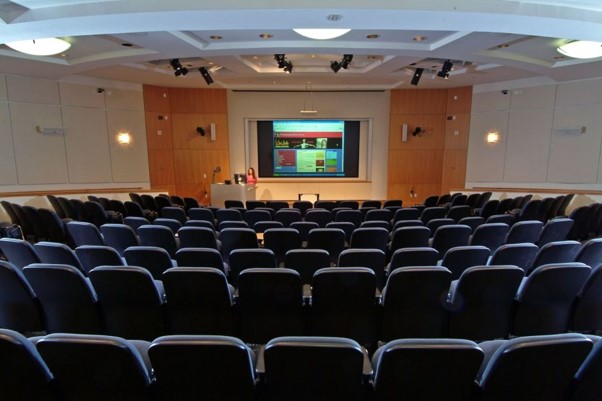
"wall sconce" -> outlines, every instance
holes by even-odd
[[[499,139],[499,133],[497,132],[488,132],[486,138],[487,143],[498,143]]]
[[[117,142],[122,145],[127,145],[131,143],[132,139],[132,138],[129,132],[118,132],[117,137]]]

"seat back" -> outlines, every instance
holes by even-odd
[[[236,249],[230,252],[229,259],[230,272],[229,279],[230,282],[233,286],[238,287],[238,277],[244,269],[255,268],[277,268],[277,263],[275,255],[270,249],[262,248],[252,248],[250,249]]]
[[[509,244],[514,243],[535,243],[537,242],[543,227],[543,223],[539,221],[535,220],[522,220],[513,224],[508,233],[506,239],[505,243]]]
[[[303,284],[309,284],[312,282],[314,273],[320,269],[326,267],[330,267],[331,259],[328,251],[321,249],[294,249],[287,252],[285,256],[285,267],[296,271],[300,274]]]
[[[266,386],[267,400],[273,401],[285,399],[291,401],[327,401],[338,400],[359,401],[364,399],[365,391],[363,384],[363,368],[365,357],[360,345],[355,341],[345,338],[280,337],[271,340],[265,347],[264,356],[265,368],[264,375]],[[295,368],[291,369],[291,363]]]
[[[579,251],[575,257],[575,262],[580,262],[590,266],[590,267],[594,268],[601,264],[602,264],[602,238],[593,238],[588,241],[582,245]]]
[[[107,246],[109,246],[116,250],[122,256],[125,250],[125,249],[131,246],[140,246],[138,237],[135,230],[131,227],[125,224],[104,224],[100,227],[100,231]]]
[[[485,401],[500,401],[504,400],[523,401],[561,401],[571,379],[593,346],[590,340],[579,334],[559,334],[554,335],[523,337],[497,342],[498,347],[491,350],[492,355],[486,355],[486,364],[479,374],[478,379],[482,394],[481,399]],[[490,349],[489,342],[479,344],[484,349]]]
[[[315,336],[323,336],[344,337],[354,339],[366,347],[376,343],[376,322],[375,318],[376,304],[375,296],[376,292],[376,276],[371,269],[358,267],[352,268],[337,267],[320,269],[314,275],[312,282],[312,301],[311,334]]]
[[[306,211],[305,218],[305,222],[314,222],[318,224],[320,228],[324,228],[327,224],[333,220],[332,213],[330,210],[324,209],[314,208],[316,209],[310,209]]]
[[[218,249],[218,244],[216,235],[214,230],[206,227],[200,227],[184,226],[178,230],[179,246],[181,248],[209,248]]]
[[[337,264],[338,267],[363,267],[370,268],[374,273],[376,277],[377,288],[381,290],[385,283],[385,276],[386,254],[384,250],[373,248],[358,248],[354,249],[347,249],[341,252]]]
[[[53,382],[54,378],[48,367],[36,348],[31,341],[18,332],[6,329],[0,329],[0,355],[2,355],[2,364],[0,364],[0,387],[2,391],[0,398],[4,401],[55,401],[59,399]]]
[[[565,241],[558,241],[549,243],[540,248],[537,253],[529,269],[526,270],[526,274],[529,275],[533,269],[546,264],[568,263],[574,260],[581,247],[580,243],[576,241],[567,240]]]
[[[505,243],[505,240],[510,228],[506,223],[489,223],[487,224],[482,224],[475,229],[470,239],[470,245],[481,245],[487,247],[493,252]]]
[[[160,215],[162,218],[173,219],[179,221],[183,225],[185,224],[188,218],[185,212],[181,207],[173,206],[166,206],[161,209]]]
[[[44,330],[44,327],[39,302],[21,270],[8,262],[0,261],[0,327],[24,333],[33,334]]]
[[[396,250],[391,257],[389,265],[389,274],[397,268],[409,266],[435,266],[440,258],[440,255],[438,251],[430,247],[409,247]]]
[[[471,232],[471,228],[469,226],[456,224],[457,225],[448,225],[439,227],[434,233],[431,246],[436,249],[437,249],[440,255],[444,255],[448,250],[454,247],[467,245],[468,243]]]
[[[517,243],[515,244],[509,244],[503,245],[494,251],[488,263],[490,265],[513,265],[521,268],[526,271],[531,265],[534,258],[538,251],[538,247],[531,243]]]
[[[46,227],[47,231],[47,237],[48,241],[60,243],[68,243],[64,225],[57,213],[53,211],[43,208],[37,210],[40,221]]]
[[[232,297],[224,271],[209,267],[177,267],[166,270],[161,277],[165,291],[168,323],[171,332],[181,334],[234,335],[234,321]]]
[[[407,227],[403,227],[396,229],[393,233],[390,245],[390,251],[394,252],[399,249],[411,247],[425,247],[429,246],[429,239],[431,235],[431,232],[429,228],[422,226],[411,226]]]
[[[178,249],[178,246],[176,241],[174,232],[169,228],[165,226],[152,224],[154,225],[145,225],[138,228],[138,233],[140,240],[140,245],[150,247],[158,247],[166,250],[172,259],[175,258],[175,254]]]
[[[516,266],[474,266],[464,271],[460,277],[456,286],[450,291],[449,300],[450,310],[449,337],[470,339],[475,341],[492,340],[498,338],[505,338],[509,335],[515,296],[525,272]]]
[[[178,267],[210,267],[215,268],[221,271],[225,274],[225,269],[221,254],[216,248],[182,248],[176,252],[176,259]]]
[[[571,317],[571,330],[579,332],[596,332],[602,329],[602,265],[598,264],[598,266],[594,267],[577,295],[572,308]]]
[[[37,348],[56,378],[57,384],[66,401],[86,400],[91,401],[111,400],[120,401],[150,401],[151,368],[145,364],[143,355],[128,341],[121,338],[102,335],[93,335],[56,333],[49,335],[38,341]]]
[[[372,358],[375,371],[373,383],[376,399],[384,401],[405,400],[440,400],[461,401],[469,399],[479,367],[483,359],[483,352],[474,341],[455,339],[402,339],[392,341],[381,347]]]
[[[24,274],[40,302],[46,325],[46,332],[51,333],[61,332],[66,333],[81,333],[98,334],[102,333],[102,326],[95,292],[82,273],[77,268],[68,265],[42,264],[31,264],[23,270]]]
[[[399,338],[438,338],[445,337],[447,333],[447,326],[448,312],[444,301],[451,283],[451,272],[443,267],[433,266],[427,267],[404,267],[392,271],[387,281],[387,285],[383,291],[382,306],[382,327],[380,340],[387,341]]]
[[[200,399],[254,401],[255,380],[254,364],[251,350],[238,338],[224,336],[204,335],[186,336],[174,335],[157,338],[153,341],[148,351],[156,379],[157,388],[161,399],[185,400]]]
[[[83,245],[75,248],[75,254],[80,261],[83,269],[86,274],[95,267],[104,265],[113,266],[123,266],[124,264],[123,260],[117,251],[111,247],[107,246]]]
[[[518,336],[562,333],[568,330],[570,319],[571,307],[575,298],[585,282],[591,271],[589,266],[579,263],[558,263],[560,264],[544,265],[536,268],[521,286],[516,297],[517,303],[514,316],[512,333]]]
[[[111,266],[101,266],[90,271],[89,276],[98,298],[107,334],[130,339],[140,339],[148,341],[165,334],[166,330],[161,297],[150,273],[142,267],[130,266],[115,267]]]
[[[308,236],[307,247],[309,249],[325,249],[329,254],[331,259],[331,263],[336,263],[339,255],[343,250],[345,246],[345,233],[342,229],[334,228],[318,228],[310,231]]]
[[[356,228],[353,232],[350,239],[349,248],[364,248],[379,249],[385,252],[387,249],[388,240],[389,233],[387,229],[380,227],[362,227],[360,228]]]
[[[296,229],[290,228],[270,228],[265,231],[263,235],[263,240],[264,248],[270,249],[274,253],[278,265],[284,263],[286,254],[289,250],[301,248],[301,238],[299,233]]]
[[[220,238],[222,246],[221,250],[224,261],[228,261],[230,253],[235,249],[254,248],[258,248],[259,246],[256,233],[253,229],[247,228],[227,228],[220,231]]]
[[[291,209],[285,208],[287,209],[281,209],[275,212],[274,220],[283,224],[283,227],[288,228],[292,222],[298,222],[302,221],[302,216],[300,211],[296,209]]]
[[[147,246],[135,246],[127,248],[124,252],[124,257],[128,265],[133,266],[138,266],[143,268],[150,273],[155,280],[160,280],[164,271],[173,266],[172,258],[165,249],[159,247]]]
[[[0,249],[8,261],[17,267],[21,269],[30,264],[34,263],[38,263],[41,261],[34,248],[28,241],[14,238],[9,238],[0,238]]]
[[[67,223],[66,228],[76,247],[83,245],[105,245],[104,241],[100,232],[98,228],[94,224],[86,222],[80,221],[72,221]]]
[[[299,273],[291,269],[249,268],[243,271],[240,275],[238,281],[238,312],[239,334],[240,338],[247,343],[264,344],[273,338],[286,335],[302,335],[304,331],[302,304],[303,306],[302,282]]]
[[[52,242],[42,242],[44,241],[34,244],[34,248],[42,263],[51,264],[61,264],[73,266],[83,273],[86,274],[77,256],[73,250],[64,244]]]
[[[460,246],[449,249],[445,254],[442,260],[441,265],[452,271],[452,280],[456,280],[459,279],[463,272],[467,269],[474,266],[485,265],[490,255],[490,251],[489,248],[479,245],[474,245],[470,246]]]

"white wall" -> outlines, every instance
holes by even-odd
[[[373,92],[313,92],[313,108],[318,110],[318,115],[310,117],[319,119],[338,118],[372,121],[372,136],[367,148],[371,154],[365,156],[371,161],[369,168],[370,179],[340,182],[330,180],[284,179],[260,180],[257,191],[257,199],[296,199],[299,193],[320,193],[320,199],[385,199],[387,192],[387,161],[388,155],[389,101],[390,94],[387,90]],[[246,119],[304,118],[299,111],[303,109],[306,94],[302,92],[247,92],[229,91],[228,100],[230,159],[230,172],[246,172],[245,123]]]
[[[467,165],[466,187],[536,188],[602,190],[602,78],[554,84],[532,85],[525,81],[500,83],[495,85],[474,86],[473,93],[471,123]],[[489,131],[500,132],[500,141],[495,144],[486,144],[485,137]],[[586,127],[586,133],[570,134],[562,130]]]
[[[0,192],[70,189],[134,187],[149,188],[149,180],[145,120],[142,87],[136,84],[117,84],[113,87],[104,85],[104,91],[98,92],[98,83],[62,82],[20,76],[0,74]],[[133,136],[133,142],[126,146],[117,144],[115,137],[118,131],[127,131]],[[64,134],[46,134],[39,132],[39,127],[65,128]]]

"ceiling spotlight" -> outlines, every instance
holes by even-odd
[[[440,71],[436,74],[438,75],[436,76],[446,79],[449,77],[449,73],[451,70],[453,66],[453,64],[449,59],[444,62],[442,67]]]
[[[286,59],[284,54],[275,54],[274,57],[278,64],[278,68],[284,68],[286,64]]]
[[[347,69],[349,65],[353,58],[353,55],[349,54],[345,54],[340,64],[343,69]]]
[[[337,73],[341,68],[341,64],[339,62],[335,61],[331,61],[331,63],[330,68],[334,71],[332,72]]]
[[[211,85],[214,82],[208,70],[204,67],[201,67],[200,66],[199,71],[207,84],[207,85]]]
[[[188,73],[188,69],[182,66],[179,60],[180,59],[170,59],[170,64],[174,71],[174,75],[177,76],[183,75],[184,76]]]
[[[286,61],[284,66],[283,68],[286,73],[292,73],[293,69],[293,65],[291,61]]]

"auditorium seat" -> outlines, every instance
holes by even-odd
[[[152,375],[150,364],[144,361],[149,359],[144,355],[151,343],[137,341],[135,344],[125,339],[112,336],[56,333],[44,337],[37,342],[37,347],[56,379],[57,386],[62,396],[64,401],[78,401],[82,400],[91,401],[152,401],[151,385]]]
[[[211,401],[222,400],[255,401],[255,360],[253,351],[238,338],[224,336],[202,335],[173,335],[158,338],[153,341],[148,351],[156,381],[158,396],[159,400],[202,400]]]
[[[468,400],[473,388],[475,378],[483,358],[483,352],[474,341],[458,339],[399,339],[389,342],[378,349],[372,358],[372,364],[374,368],[373,383],[375,401],[395,401],[399,400],[418,401],[432,401],[436,400],[457,401],[463,401]]]

